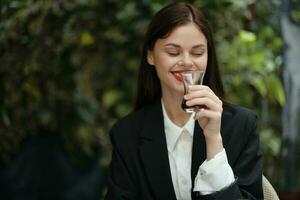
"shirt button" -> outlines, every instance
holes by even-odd
[[[206,172],[205,171],[200,169],[200,176],[202,176],[206,175]]]

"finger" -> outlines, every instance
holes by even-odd
[[[204,129],[207,124],[209,121],[209,119],[204,117],[203,116],[200,120],[199,115],[198,117],[196,113],[194,116],[194,120],[197,120],[199,123],[202,129]],[[199,112],[201,112],[200,110]]]
[[[222,104],[222,101],[212,92],[205,90],[195,90],[197,91],[190,92],[190,93],[185,95],[184,97],[187,101],[188,100],[195,98],[204,97],[208,97],[210,98],[215,102],[219,104]]]
[[[213,120],[216,121],[220,121],[221,119],[222,114],[221,112],[217,112],[205,109],[202,109],[197,112],[196,113],[194,117],[194,119],[208,118]]]
[[[214,92],[210,89],[211,88],[205,85],[190,85],[189,87],[189,91],[202,90],[206,90],[212,92]]]
[[[190,91],[189,95],[190,94],[194,93],[194,91],[205,91],[208,93],[206,94],[211,94],[213,99],[217,102],[220,103],[224,104],[223,103],[219,98],[208,86],[204,85],[190,85],[189,88],[189,93]]]
[[[205,97],[201,97],[203,98],[195,98],[187,101],[186,104],[189,106],[201,105],[205,105],[209,110],[218,111],[222,111],[222,109],[223,111],[222,104],[217,103],[210,99],[211,98]]]

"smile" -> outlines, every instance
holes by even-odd
[[[174,71],[170,71],[171,74],[172,72],[172,74],[176,80],[182,82],[182,78],[180,74],[181,73],[190,71],[192,70],[178,70]]]

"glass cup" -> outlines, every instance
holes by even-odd
[[[204,70],[184,70],[186,71],[181,71],[179,74],[182,80],[184,87],[184,95],[188,94],[189,92],[189,86],[192,85],[202,85],[203,80],[205,72]],[[186,100],[183,98],[182,104],[181,106],[183,110],[189,113],[197,112],[198,111],[201,109],[203,109],[208,108],[204,105],[199,105],[189,106],[186,104]]]

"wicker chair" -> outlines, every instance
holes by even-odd
[[[264,200],[279,200],[279,198],[275,190],[271,184],[263,174],[262,180],[263,190]]]

